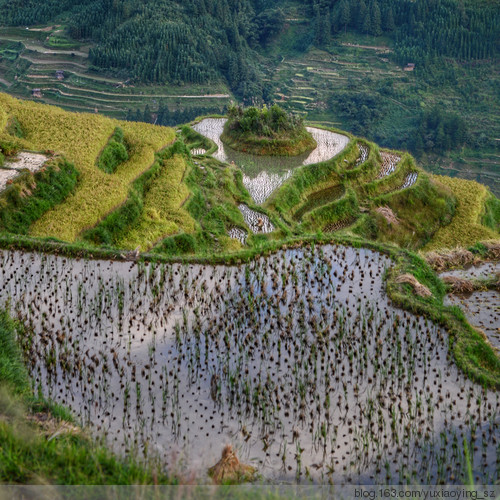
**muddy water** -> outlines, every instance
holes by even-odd
[[[337,133],[313,127],[306,127],[316,141],[318,146],[314,150],[295,157],[265,156],[251,155],[236,151],[224,145],[220,139],[226,120],[225,118],[207,118],[192,126],[196,131],[214,141],[218,147],[217,151],[211,155],[221,161],[229,163],[233,162],[244,172],[243,183],[256,203],[263,203],[270,195],[276,189],[291,176],[292,171],[299,166],[317,163],[329,160],[338,154],[345,148],[349,141],[348,137]]]
[[[45,155],[27,152],[20,152],[13,158],[9,158],[4,164],[3,168],[0,168],[0,192],[4,190],[8,184],[9,181],[11,181],[18,176],[20,171],[24,170],[28,170],[33,173],[34,173],[41,169],[46,162],[48,157]]]
[[[445,299],[445,304],[450,305],[456,305],[461,307],[470,323],[485,333],[492,345],[500,351],[500,293],[496,290],[483,290],[481,291],[476,291],[470,294],[450,294]],[[453,270],[442,273],[440,277],[451,276],[467,279],[476,279],[492,277],[500,274],[500,262],[486,262],[478,266],[472,266],[466,269]]]
[[[391,262],[387,257],[369,250],[327,246],[320,248],[287,250],[240,267],[188,265],[141,265],[113,262],[76,260],[15,252],[0,252],[0,301],[32,327],[33,333],[23,340],[33,378],[44,393],[69,406],[96,433],[104,433],[117,450],[159,456],[170,469],[197,471],[199,477],[219,459],[223,444],[232,443],[243,461],[254,464],[266,479],[348,482],[462,482],[464,439],[468,437],[478,481],[490,484],[498,478],[499,394],[484,391],[467,380],[451,361],[446,333],[423,318],[392,308],[384,291],[382,275]]]

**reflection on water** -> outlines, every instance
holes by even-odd
[[[500,293],[496,290],[479,290],[469,294],[451,294],[446,296],[445,301],[445,305],[457,305],[462,309],[470,323],[485,333],[493,347],[500,349]],[[471,280],[483,278],[490,278],[496,276],[500,276],[500,262],[485,262],[477,266],[473,266],[463,269],[457,269],[444,272],[440,274],[441,278],[448,276]]]
[[[166,466],[181,463],[201,475],[219,459],[224,444],[232,443],[243,461],[255,465],[265,478],[343,483],[455,483],[464,481],[463,439],[468,439],[478,483],[493,484],[498,478],[499,396],[470,382],[451,360],[447,332],[427,319],[394,308],[385,293],[382,275],[391,262],[388,257],[369,250],[332,246],[285,250],[240,266],[152,264],[75,260],[54,256],[0,251],[0,306],[10,304],[11,311],[34,329],[24,341],[32,377],[43,393],[68,406],[96,433],[104,433],[117,450],[159,455]]]
[[[306,127],[318,144],[314,150],[294,157],[274,156],[261,156],[248,154],[236,151],[224,145],[220,138],[227,119],[223,118],[207,118],[193,126],[194,130],[214,141],[218,148],[212,156],[221,161],[229,163],[234,162],[242,171],[244,175],[243,181],[245,186],[256,203],[263,203],[270,195],[276,189],[287,179],[291,176],[293,169],[303,165],[307,165],[326,161],[334,157],[344,149],[350,140],[347,136],[314,127]]]

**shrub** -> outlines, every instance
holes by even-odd
[[[29,173],[21,176],[6,190],[0,196],[0,230],[21,234],[27,234],[32,223],[38,219],[46,212],[56,205],[62,202],[75,187],[78,179],[78,173],[72,164],[63,159],[34,174]]]
[[[108,143],[103,150],[98,160],[97,164],[100,169],[109,174],[114,173],[120,164],[128,160],[129,157],[126,145],[124,139],[124,135],[121,128],[117,127],[114,132]]]

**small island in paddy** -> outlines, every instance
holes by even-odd
[[[296,156],[314,149],[317,145],[313,137],[306,129],[301,118],[292,114],[287,113],[276,104],[269,108],[265,106],[261,109],[254,107],[245,108],[238,106],[231,106],[228,112],[228,117],[221,139],[226,145],[236,150],[257,155],[282,156]]]

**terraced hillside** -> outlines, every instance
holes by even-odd
[[[15,152],[23,150],[48,151],[52,154],[57,153],[73,164],[79,174],[79,181],[72,195],[42,215],[30,228],[30,235],[42,237],[52,237],[71,242],[76,240],[81,232],[97,224],[103,217],[125,201],[132,182],[155,163],[155,153],[167,146],[174,140],[175,135],[172,129],[139,123],[121,122],[128,151],[128,159],[118,166],[115,174],[109,174],[98,168],[96,164],[100,155],[118,124],[115,120],[96,115],[84,114],[75,115],[57,108],[36,103],[19,101],[4,94],[0,94],[0,103],[3,114],[3,122],[0,144],[3,152],[15,157]],[[13,135],[9,122],[13,124],[14,120],[18,127],[20,137]],[[45,193],[46,198],[50,198],[52,193]],[[35,173],[34,184],[37,180]]]
[[[261,52],[267,99],[321,124],[338,127],[368,138],[384,146],[414,151],[421,155],[424,167],[434,173],[456,176],[484,183],[498,196],[500,192],[498,149],[500,131],[496,117],[500,111],[495,78],[499,70],[498,58],[458,63],[443,68],[438,66],[427,71],[424,79],[419,66],[413,71],[404,71],[404,65],[394,60],[393,44],[389,38],[349,33],[338,33],[332,43],[320,49],[314,46],[299,50],[295,47],[299,40],[307,39],[310,26],[291,6],[285,25],[279,36]],[[90,66],[88,55],[91,46],[68,38],[64,25],[50,24],[36,27],[0,27],[0,88],[17,97],[31,100],[33,90],[40,89],[41,101],[75,111],[96,111],[115,118],[154,121],[163,117],[162,122],[171,125],[205,114],[222,112],[234,96],[223,80],[200,84],[184,84],[146,85]],[[439,109],[461,119],[468,129],[463,147],[448,151],[436,151],[431,147],[434,141],[430,139],[421,144],[414,143],[420,132],[421,114]]]
[[[195,84],[162,86],[134,85],[126,78],[119,78],[94,70],[89,61],[89,51],[92,45],[79,43],[66,37],[63,25],[48,25],[43,27],[23,28],[0,28],[0,90],[2,86],[12,95],[26,99],[33,98],[33,91],[38,88],[41,92],[34,98],[46,103],[61,106],[68,110],[76,111],[99,112],[115,118],[125,119],[130,110],[144,110],[146,105],[156,112],[161,104],[171,111],[190,108],[216,110],[222,110],[229,101],[230,96],[227,87],[222,83],[212,83],[209,87]]]
[[[307,23],[298,20],[289,22],[283,34],[268,51],[281,54],[268,67],[268,84],[273,90],[273,97],[281,106],[303,114],[308,120],[345,129],[386,146],[422,151],[422,146],[415,145],[421,113],[425,110],[441,109],[450,114],[456,114],[464,120],[468,128],[468,138],[463,148],[438,154],[426,151],[423,155],[423,166],[436,173],[460,177],[485,183],[498,196],[500,192],[498,145],[500,130],[497,118],[500,109],[495,80],[499,70],[498,59],[456,64],[447,70],[447,76],[438,76],[442,68],[437,67],[430,73],[438,75],[431,83],[424,82],[419,67],[412,71],[405,71],[404,65],[394,62],[393,45],[387,38],[339,33],[332,44],[322,49],[311,47],[305,54],[292,49],[296,40],[307,35]],[[478,94],[477,98],[469,99],[473,88]]]
[[[219,458],[221,441],[232,442],[242,461],[267,479],[291,481],[462,482],[467,470],[478,482],[493,483],[499,475],[496,444],[500,361],[493,345],[495,336],[473,317],[443,305],[447,288],[429,266],[446,268],[446,262],[474,262],[479,253],[499,260],[500,201],[478,183],[426,174],[408,153],[386,149],[342,131],[308,126],[318,148],[293,158],[259,157],[232,152],[220,140],[226,117],[210,117],[173,129],[115,120],[92,114],[77,114],[0,94],[0,332],[6,323],[10,332],[0,337],[8,362],[0,377],[22,374],[26,386],[29,374],[21,368],[21,352],[39,398],[31,405],[43,406],[42,395],[69,407],[84,426],[126,457],[119,460],[85,442],[66,450],[65,442],[84,431],[61,421],[50,439],[35,438],[29,448],[13,420],[0,421],[0,480],[14,482],[70,482],[137,481],[169,482],[178,469],[180,452],[195,473],[190,480],[207,483],[205,471]],[[401,247],[438,250],[425,259]],[[148,464],[145,474],[134,473],[136,457]],[[466,464],[458,442],[470,447],[472,459]],[[126,466],[133,468],[124,480],[114,476]],[[441,251],[458,243],[472,250]],[[79,465],[85,461],[99,469],[99,474]],[[58,437],[63,426],[75,434]],[[488,277],[490,292],[499,278]],[[3,308],[19,321],[10,323]],[[20,346],[13,348],[15,328]]]
[[[2,229],[8,233],[23,233],[32,238],[52,238],[80,245],[97,245],[115,249],[119,252],[135,250],[169,256],[222,254],[245,250],[258,251],[277,243],[320,235],[332,237],[335,232],[416,249],[424,247],[431,249],[474,245],[477,241],[498,239],[498,200],[480,184],[431,176],[419,167],[408,153],[381,149],[375,144],[340,131],[308,127],[318,145],[314,151],[288,160],[239,153],[235,155],[218,140],[224,124],[224,118],[211,118],[181,129],[177,135],[170,129],[141,123],[121,122],[91,114],[72,114],[50,106],[20,101],[1,94],[0,145],[6,158],[1,173],[4,191],[0,193]],[[35,169],[23,164],[22,156],[45,152]]]

